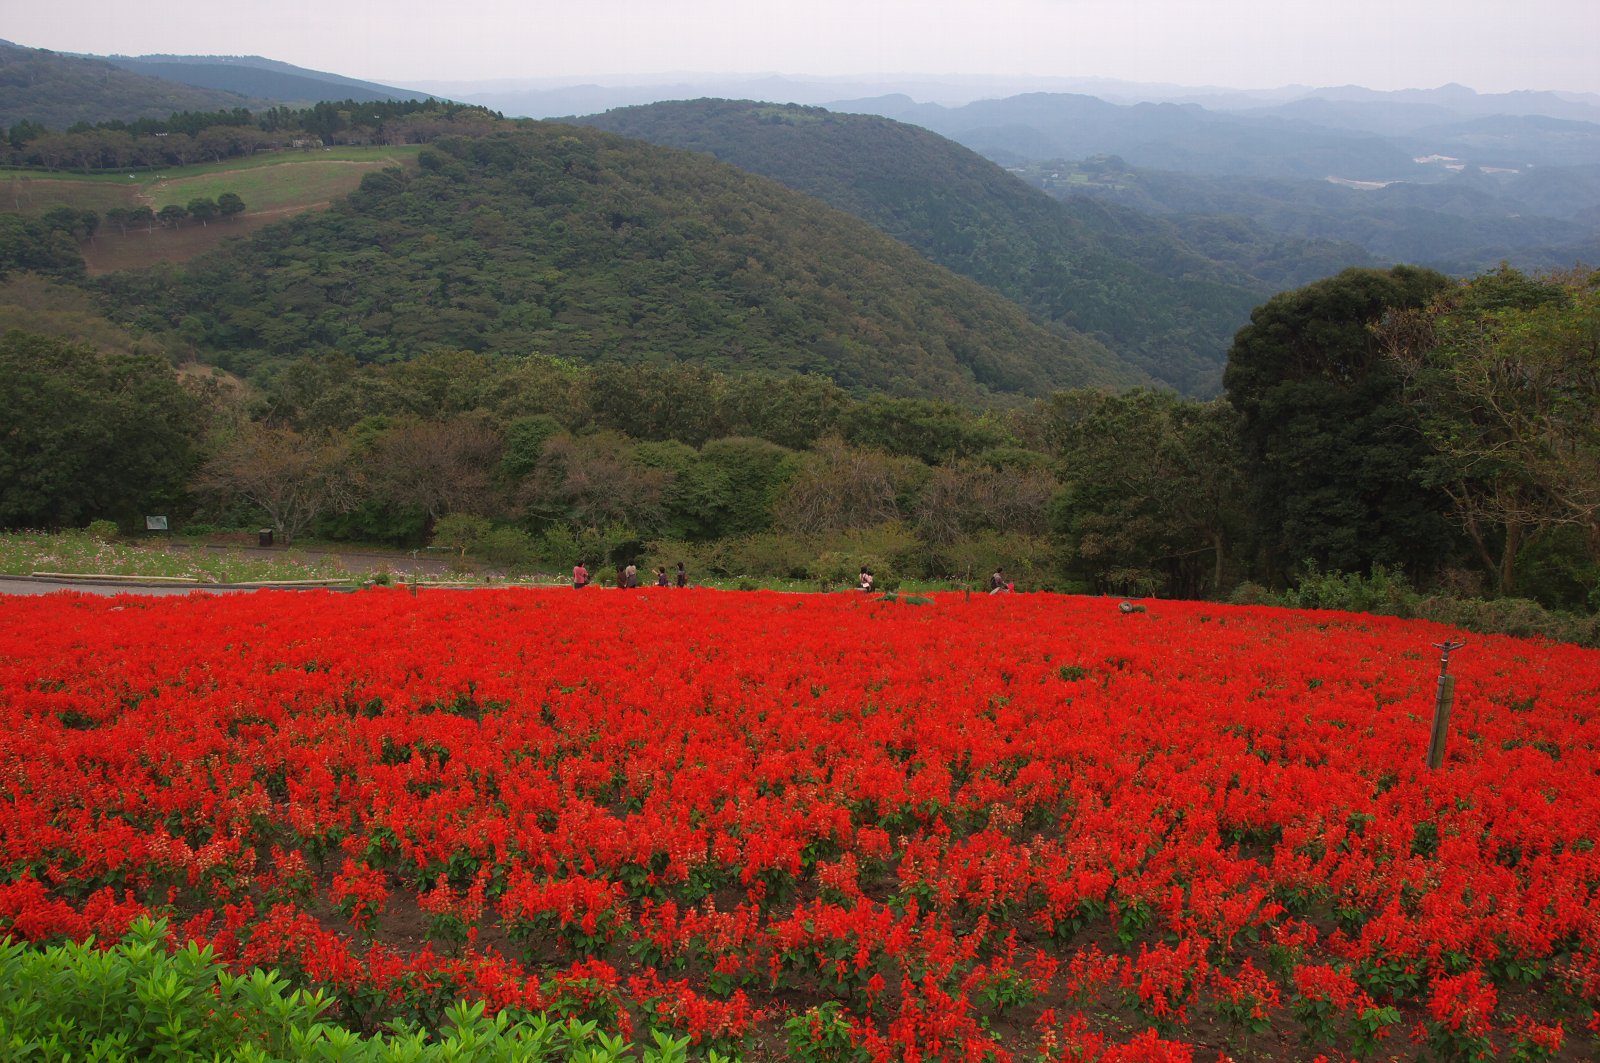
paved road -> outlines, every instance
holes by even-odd
[[[438,552],[394,553],[371,553],[333,548],[293,547],[294,552],[308,559],[332,559],[345,570],[353,573],[368,574],[384,566],[397,575],[442,576],[449,572],[449,560]],[[200,549],[218,552],[230,552],[257,559],[281,559],[290,551],[283,547],[264,547],[236,544],[206,544],[196,545],[175,541],[167,545],[168,552],[179,553]]]

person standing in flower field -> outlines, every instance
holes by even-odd
[[[676,569],[676,586],[684,589],[687,585],[687,580],[684,562],[680,560],[677,564]]]
[[[655,570],[655,577],[656,575],[655,585],[659,587],[669,587],[669,581],[665,566],[658,566]]]
[[[575,589],[580,589],[588,585],[589,579],[589,573],[583,561],[580,560],[574,567],[572,573],[573,585]]]

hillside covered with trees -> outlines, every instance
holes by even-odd
[[[62,130],[81,122],[159,118],[180,111],[214,111],[268,105],[272,102],[225,90],[198,87],[124,69],[104,60],[75,57],[0,41],[0,128],[7,128],[24,121]]]
[[[619,109],[579,119],[582,123],[658,143],[707,153],[739,167],[772,178],[862,218],[936,262],[996,290],[1047,321],[1102,337],[1156,380],[1193,395],[1215,394],[1228,341],[1260,297],[1273,290],[1248,274],[1210,260],[1183,243],[1172,228],[1127,210],[1091,204],[1061,205],[970,150],[920,127],[869,115],[838,114],[816,107],[777,106],[746,101],[698,100]]]
[[[928,263],[914,251],[818,201],[703,157],[575,127],[541,124],[489,136],[443,140],[422,155],[418,172],[394,170],[365,178],[360,191],[324,214],[304,215],[225,248],[177,272],[107,278],[107,289],[141,328],[177,329],[228,368],[246,370],[261,360],[336,350],[366,362],[404,358],[436,348],[549,355],[578,362],[695,363],[719,370],[818,373],[855,392],[977,401],[1084,385],[1126,386],[1148,379],[1105,346],[1085,337],[1045,328],[989,290]]]

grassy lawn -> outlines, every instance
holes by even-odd
[[[421,145],[391,147],[350,147],[272,152],[244,158],[149,171],[88,174],[0,169],[0,211],[34,214],[62,205],[98,210],[147,204],[155,209],[201,197],[215,198],[228,190],[242,196],[250,212],[308,206],[354,190],[364,173],[393,165],[414,166]]]
[[[29,575],[36,572],[188,578],[207,583],[231,583],[311,579],[336,579],[348,576],[332,559],[310,559],[289,550],[282,558],[255,558],[236,551],[219,552],[200,549],[169,553],[166,542],[136,543],[100,541],[83,532],[46,533],[18,532],[0,534],[0,575]]]
[[[70,206],[79,209],[91,209],[101,213],[113,208],[137,206],[144,182],[121,175],[93,176],[54,174],[47,175],[29,171],[0,170],[0,212],[30,215],[40,214],[59,206]]]
[[[138,173],[79,174],[0,170],[0,211],[35,215],[61,205],[104,212],[146,205],[157,211],[169,205],[185,206],[195,198],[215,199],[227,191],[242,197],[246,213],[231,220],[217,219],[204,226],[190,221],[176,229],[134,228],[125,233],[104,222],[94,240],[81,248],[89,274],[97,275],[164,262],[183,262],[210,250],[229,237],[245,235],[294,214],[323,207],[356,189],[365,175],[392,166],[415,167],[421,145],[393,147],[351,147],[273,152],[246,158]]]
[[[268,159],[235,160],[234,164],[167,172],[146,189],[155,210],[170,204],[185,205],[194,198],[216,198],[226,192],[234,192],[244,200],[247,212],[295,210],[325,203],[356,188],[365,174],[393,166],[414,165],[420,146],[389,149],[346,149],[339,151],[276,154]]]

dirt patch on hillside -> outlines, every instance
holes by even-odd
[[[229,238],[246,236],[268,225],[305,211],[325,209],[331,204],[327,201],[267,211],[249,212],[230,220],[216,220],[205,226],[189,222],[176,229],[130,229],[125,235],[114,231],[98,233],[93,243],[81,247],[88,275],[95,276],[126,269],[135,269],[161,262],[184,262],[213,249]]]

